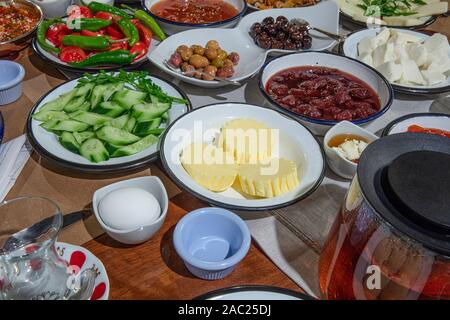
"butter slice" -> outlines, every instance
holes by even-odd
[[[264,164],[243,164],[239,166],[238,173],[238,178],[242,191],[248,195],[268,198],[278,196],[291,191],[296,188],[299,184],[297,169],[296,164],[292,161],[281,158],[275,158]]]
[[[216,192],[221,192],[231,187],[235,180],[237,175],[237,167],[233,155],[213,145],[209,145],[201,142],[195,142],[186,147],[182,152],[180,159],[182,165],[189,175],[198,183],[209,190]]]

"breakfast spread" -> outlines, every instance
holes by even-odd
[[[311,48],[312,38],[309,34],[308,27],[302,24],[292,23],[284,16],[279,16],[275,18],[269,17],[264,18],[261,23],[256,22],[252,25],[249,33],[250,35],[258,46],[264,49],[282,49],[286,50],[307,49]]]
[[[283,107],[297,114],[316,119],[333,120],[355,120],[367,118],[380,110],[380,99],[374,90],[368,85],[361,80],[354,76],[334,68],[311,66],[299,66],[280,71],[271,77],[265,89],[268,95],[275,101]]]
[[[341,157],[349,161],[353,162],[358,163],[360,157],[365,148],[368,146],[368,142],[363,138],[355,135],[347,134],[342,134],[331,138],[328,144],[331,148],[337,152]]]
[[[284,8],[288,8],[301,7],[308,6],[316,4],[316,3],[321,0],[246,0],[248,4],[253,6],[258,9],[265,10],[263,9]]]
[[[176,22],[194,24],[204,24],[218,22],[230,19],[239,14],[237,10],[231,3],[221,0],[196,0],[192,1],[174,0],[161,0],[152,6],[150,10],[152,13],[161,18]]]
[[[74,153],[79,154],[88,160],[95,163],[106,161],[111,158],[129,156],[140,152],[157,143],[158,137],[164,130],[164,125],[169,119],[169,111],[174,101],[184,103],[184,101],[167,95],[156,85],[151,83],[146,72],[125,73],[110,73],[102,72],[96,75],[87,75],[79,80],[77,87],[53,100],[47,102],[31,117],[35,120],[42,122],[41,127],[56,136],[63,147]]]
[[[0,4],[0,43],[14,39],[20,36],[29,32],[34,28],[39,21],[39,16],[38,16],[28,8],[24,6],[12,5],[4,6]]]
[[[441,34],[436,33],[429,37],[423,40],[415,36],[399,30],[383,28],[376,35],[363,38],[358,44],[358,59],[380,71],[389,81],[396,84],[422,86],[431,86],[447,80],[450,73],[450,47],[447,37]]]
[[[216,40],[211,40],[206,43],[205,47],[198,45],[193,45],[189,47],[186,45],[180,45],[171,56],[168,62],[172,67],[180,69],[186,76],[209,81],[214,80],[215,77],[222,78],[231,78],[235,73],[235,67],[239,64],[240,57],[237,52],[228,52],[222,49]]]
[[[431,16],[445,13],[448,9],[448,3],[444,1],[426,0],[414,0],[410,1],[400,0],[389,0],[385,1],[369,0],[337,0],[341,11],[351,17],[355,20],[363,22],[371,22],[370,18],[378,20],[376,22],[382,25],[395,26],[402,26],[404,27],[420,25],[424,24]]]
[[[289,192],[295,189],[299,184],[297,164],[290,160],[276,157],[277,134],[275,130],[268,127],[263,123],[250,119],[244,119],[238,118],[225,123],[221,129],[217,145],[195,142],[184,148],[180,156],[181,164],[188,174],[198,183],[209,190],[216,192],[224,191],[229,188],[238,189],[246,195],[264,198],[272,198]]]

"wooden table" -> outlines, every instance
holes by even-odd
[[[175,252],[172,243],[172,235],[174,227],[179,219],[190,210],[206,205],[183,191],[171,199],[168,215],[162,228],[152,239],[145,243],[137,246],[129,246],[123,245],[113,240],[104,234],[84,244],[84,246],[101,259],[105,266],[109,276],[111,288],[110,299],[190,299],[215,289],[245,284],[255,284],[276,286],[301,291],[301,289],[277,268],[262,252],[253,242],[249,253],[230,276],[222,280],[214,281],[203,281],[192,276],[186,269]],[[10,105],[1,107],[6,124],[5,141],[13,138],[24,132],[24,127],[28,110],[33,106],[33,99],[29,95]],[[25,55],[29,55],[29,63],[25,65],[27,75],[25,80],[35,78],[46,83],[34,82],[34,86],[45,86],[46,90],[64,81],[64,77],[55,69],[47,65],[29,50],[21,53],[19,60]],[[32,177],[36,167],[40,167],[42,163],[35,154],[25,168],[15,185],[23,185],[27,183],[28,177]],[[55,192],[65,183],[61,176],[48,174],[54,169],[46,167],[42,174],[37,175],[37,179],[46,179],[46,183],[54,188]],[[450,37],[450,18],[439,18],[437,22],[426,29],[443,33]],[[32,188],[28,187],[18,190],[16,186],[7,197],[15,196],[19,192],[24,190],[40,194],[46,192],[37,185]],[[71,173],[72,177],[81,179],[81,175]],[[91,190],[86,190],[85,198],[89,198]],[[71,194],[61,195],[70,198]],[[79,198],[72,202],[80,202]]]

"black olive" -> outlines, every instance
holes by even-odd
[[[299,32],[295,33],[294,33],[290,35],[291,40],[296,43],[300,42],[303,38],[303,34]]]
[[[256,39],[257,45],[262,48],[265,49],[270,49],[272,45],[272,40],[269,38],[268,37],[266,38],[258,36]]]
[[[276,36],[276,39],[279,40],[284,40],[286,37],[286,33],[282,32],[284,31],[279,31]]]
[[[292,34],[300,32],[299,28],[296,25],[292,24],[289,28],[288,32],[291,34]]]
[[[260,23],[254,23],[251,28],[250,31],[250,33],[251,37],[255,37],[257,35],[262,32],[262,28]]]
[[[266,25],[265,30],[270,36],[276,36],[277,34],[277,30],[274,24],[268,24],[270,25]]]
[[[301,41],[297,42],[295,42],[295,48],[298,50],[303,48],[303,45]]]
[[[284,49],[287,50],[294,50],[296,49],[296,45],[291,41],[290,40],[286,40],[285,42],[284,40]]]
[[[304,36],[302,42],[302,48],[305,49],[310,49],[312,45],[312,40],[311,36],[307,35],[308,36]]]
[[[283,32],[288,33],[289,33],[289,29],[291,25],[289,22],[282,22],[280,26],[280,28]]]
[[[277,40],[272,40],[272,47],[270,48],[275,49],[284,49],[284,45],[283,41]]]
[[[276,18],[276,22],[281,22],[285,21],[288,22],[289,20],[284,16],[279,16]]]
[[[263,19],[262,24],[262,25],[273,24],[275,22],[273,17],[267,17]]]

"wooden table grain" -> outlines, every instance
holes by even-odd
[[[203,204],[186,193],[182,193],[171,200],[166,220],[161,230],[150,240],[140,245],[134,246],[129,246],[118,243],[105,234],[83,245],[96,255],[104,264],[110,280],[110,299],[191,299],[203,294],[217,289],[240,285],[265,285],[281,287],[301,292],[300,288],[277,268],[253,243],[248,254],[245,258],[229,276],[221,280],[209,281],[196,278],[186,269],[182,261],[175,252],[172,242],[173,231],[177,222],[188,212],[176,204],[183,205],[188,210],[204,206]]]

